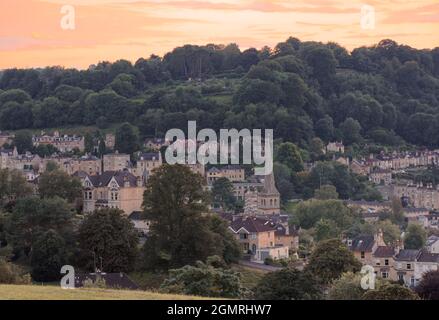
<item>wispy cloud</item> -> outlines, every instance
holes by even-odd
[[[60,28],[60,7],[66,4],[66,0],[0,0],[0,67],[58,64],[62,65],[85,67],[100,60],[114,60],[120,58],[134,59],[154,53],[161,54],[186,43],[203,44],[208,42],[223,43],[236,42],[243,48],[267,45],[273,46],[291,35],[304,40],[335,41],[350,48],[372,44],[380,39],[389,37],[416,47],[434,47],[439,45],[439,39],[436,35],[439,28],[439,5],[436,0],[269,0],[68,0],[76,8],[76,30],[66,32]],[[363,31],[360,26],[360,8],[365,3],[375,6],[377,21],[375,30]]]

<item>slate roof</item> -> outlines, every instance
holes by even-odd
[[[390,246],[378,246],[374,253],[374,256],[380,258],[393,257],[393,256],[395,252],[394,248]]]
[[[114,177],[119,186],[123,187],[125,183],[125,181],[128,181],[130,187],[136,187],[137,185],[137,178],[132,174],[126,171],[106,171],[99,175],[88,176],[94,187],[98,187],[107,186],[113,177]]]
[[[396,255],[395,260],[400,261],[415,261],[419,253],[419,250],[411,249],[402,249],[404,250],[400,250],[398,254]]]
[[[236,233],[242,228],[243,228],[249,232],[254,233],[271,231],[275,231],[276,229],[273,224],[269,221],[268,220],[255,217],[246,217],[242,218],[239,218],[232,222],[230,228]]]
[[[364,236],[359,236],[354,239],[353,240],[350,249],[354,251],[358,251],[371,252],[374,245],[374,237],[372,236],[366,235]]]
[[[419,255],[417,259],[418,262],[426,262],[439,263],[439,254],[437,253],[429,253],[428,251],[424,250],[422,250]]]
[[[139,160],[151,161],[155,160],[159,160],[160,158],[160,153],[158,152],[144,152],[139,154]]]
[[[439,237],[437,236],[431,235],[433,236],[428,237],[427,241],[426,242],[426,246],[430,246],[434,244],[435,242],[439,241]]]

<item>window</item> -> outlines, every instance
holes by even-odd
[[[388,266],[389,265],[389,261],[390,260],[386,259],[385,259],[384,263],[385,261],[385,266]]]
[[[383,279],[387,279],[388,277],[388,272],[382,272],[382,277]]]
[[[244,233],[241,233],[240,235],[240,239],[243,239],[241,240],[246,239],[248,238],[248,235]]]
[[[407,264],[407,269],[411,269],[411,264]]]
[[[404,281],[404,276],[401,274],[398,275],[398,280],[400,281]]]
[[[364,259],[365,257],[365,252],[363,251],[361,251],[361,259]]]

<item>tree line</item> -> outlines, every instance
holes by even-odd
[[[174,49],[163,57],[153,56],[147,59],[140,58],[134,65],[128,61],[102,62],[86,70],[66,69],[58,67],[49,67],[41,69],[10,69],[2,72],[0,78],[0,130],[57,127],[68,125],[96,125],[103,128],[111,124],[126,121],[137,126],[143,136],[163,135],[170,128],[186,128],[187,120],[197,120],[201,126],[215,129],[232,127],[241,128],[274,128],[276,138],[296,143],[303,149],[309,149],[313,139],[317,137],[325,142],[336,139],[354,147],[366,141],[393,146],[409,143],[432,147],[439,146],[437,137],[439,86],[439,49],[419,50],[386,39],[373,46],[357,48],[350,52],[335,43],[303,42],[295,38],[290,38],[273,48],[251,49],[242,51],[235,45],[222,46],[218,45],[195,46],[188,45]]]

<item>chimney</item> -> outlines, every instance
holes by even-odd
[[[123,178],[124,183],[124,187],[130,187],[130,183],[127,175],[124,175]]]
[[[378,234],[375,234],[374,238],[377,245],[378,246],[384,246],[386,245],[384,241],[382,229],[379,229],[377,233]]]

